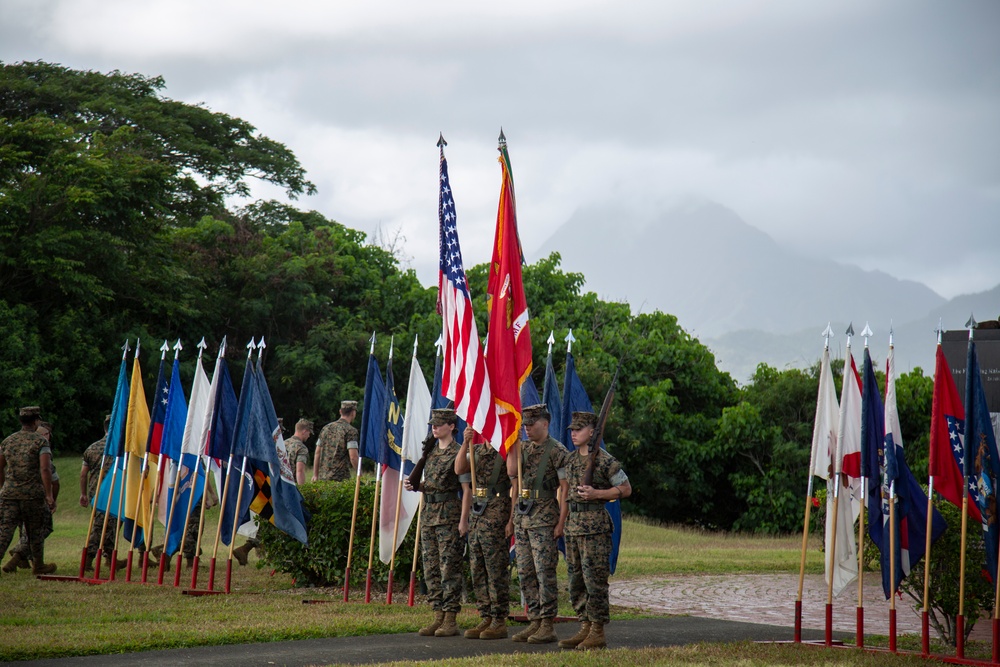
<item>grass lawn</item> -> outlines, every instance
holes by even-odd
[[[342,603],[340,590],[296,588],[290,576],[255,567],[235,567],[231,595],[194,597],[180,594],[170,574],[164,587],[117,582],[97,586],[36,580],[25,571],[0,576],[0,661],[120,652],[184,646],[224,644],[416,631],[430,615],[425,606],[407,607],[405,594],[396,592],[393,606],[384,605],[384,582],[379,589],[378,604],[360,604],[363,590],[352,590],[352,603]],[[634,578],[663,574],[773,572],[797,572],[801,538],[764,538],[722,535],[653,525],[626,519],[617,577]],[[61,574],[76,575],[90,511],[77,505],[79,457],[57,458],[62,487],[53,535],[46,542],[46,562],[55,562]],[[700,664],[689,654],[679,650],[622,658],[626,662],[682,661],[686,664]],[[810,545],[808,571],[821,573],[822,562],[817,543]],[[211,545],[202,545],[205,552],[199,578],[200,586],[204,588]],[[459,619],[465,628],[476,623],[474,608],[469,605]],[[209,511],[207,525],[213,537],[218,511]],[[615,609],[616,619],[636,615],[633,610]],[[559,613],[572,614],[564,593]],[[181,583],[182,588],[190,584],[190,572],[185,568]],[[330,604],[303,604],[304,599],[325,599]],[[222,557],[216,581],[221,581],[226,563]],[[702,654],[706,665],[717,659],[709,652]],[[409,573],[397,573],[397,580],[405,584]],[[565,587],[565,568],[561,565],[560,584]],[[158,526],[154,543],[159,543],[163,528]],[[784,664],[776,653],[775,662],[744,664]],[[509,665],[510,655],[501,659]]]

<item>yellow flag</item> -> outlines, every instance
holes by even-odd
[[[124,537],[131,541],[133,530],[129,527],[134,524],[141,527],[146,526],[153,492],[150,481],[156,479],[156,466],[154,460],[150,459],[145,482],[142,478],[142,463],[146,450],[146,446],[151,420],[143,386],[140,366],[137,356],[133,363],[125,436],[125,451],[130,453],[126,475],[125,515],[126,519]],[[140,504],[140,486],[142,499]]]

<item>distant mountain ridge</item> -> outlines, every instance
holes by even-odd
[[[566,270],[584,272],[588,289],[609,300],[628,300],[634,309],[659,310],[677,315],[680,325],[714,349],[721,369],[731,372],[738,381],[746,381],[760,361],[779,367],[812,365],[822,354],[821,331],[832,321],[841,347],[846,326],[852,320],[858,333],[867,319],[876,332],[871,351],[887,349],[890,322],[897,335],[897,366],[903,372],[912,364],[933,372],[933,339],[928,354],[914,353],[910,364],[910,344],[924,347],[941,316],[947,329],[960,327],[970,312],[982,312],[980,319],[995,318],[1000,311],[1000,288],[947,301],[924,284],[828,260],[811,258],[791,252],[723,206],[710,202],[698,202],[653,215],[627,214],[621,208],[593,207],[576,211],[536,252],[539,257],[558,250]],[[958,323],[956,313],[965,312]]]

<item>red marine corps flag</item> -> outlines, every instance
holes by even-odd
[[[492,261],[490,265],[487,290],[489,307],[489,331],[486,354],[486,363],[494,399],[500,421],[503,440],[500,452],[505,456],[508,449],[519,439],[522,423],[520,393],[521,386],[532,371],[532,357],[527,306],[522,279],[521,267],[523,260],[517,229],[515,198],[506,140],[502,131],[499,137],[499,146],[502,180]]]

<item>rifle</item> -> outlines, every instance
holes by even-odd
[[[429,434],[423,441],[423,445],[422,456],[415,464],[413,469],[407,478],[414,490],[419,490],[421,480],[428,456],[432,453],[433,449],[437,442],[433,434]]]
[[[597,423],[591,435],[588,446],[589,452],[589,459],[582,480],[583,486],[592,486],[594,471],[596,464],[596,457],[613,400],[620,371],[627,355],[627,353],[620,358],[609,388],[605,397],[598,416]]]

